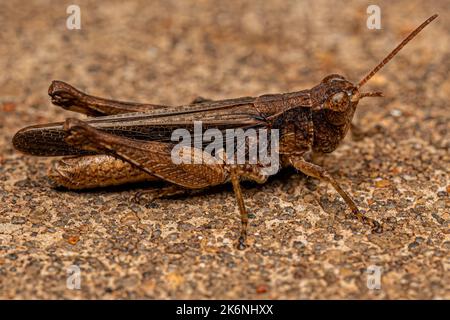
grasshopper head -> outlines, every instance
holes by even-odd
[[[413,31],[373,69],[361,80],[355,85],[348,81],[343,76],[336,74],[332,74],[324,78],[320,84],[312,89],[311,97],[313,110],[324,110],[326,117],[333,124],[343,124],[346,119],[351,121],[353,114],[360,99],[366,97],[378,97],[382,96],[382,92],[372,92],[360,93],[360,89],[381,69],[412,39],[424,28],[435,19],[439,15],[435,14],[429,18]]]
[[[316,110],[330,110],[336,112],[345,112],[354,105],[355,108],[359,100],[365,97],[378,97],[382,96],[382,92],[370,92],[360,93],[358,86],[345,79],[346,78],[338,74],[330,74],[324,78],[318,86],[314,87],[312,91],[313,109]]]
[[[313,150],[321,152],[332,152],[338,145],[345,136],[349,128],[359,100],[365,97],[378,97],[382,96],[382,92],[360,92],[361,88],[381,69],[412,39],[425,27],[439,15],[435,14],[429,18],[412,32],[393,50],[361,80],[356,85],[346,80],[343,76],[336,74],[332,74],[324,78],[320,84],[311,89],[310,96],[313,114],[314,132],[314,137]]]
[[[312,109],[314,113],[319,114],[328,122],[334,125],[342,125],[351,121],[355,110],[358,103],[361,98],[367,96],[380,96],[382,93],[368,93],[360,94],[357,86],[347,80],[343,76],[336,74],[331,74],[324,78],[319,85],[318,85],[311,90]]]
[[[360,93],[358,87],[344,78],[343,76],[336,74],[331,74],[323,79],[320,84],[311,89],[310,98],[311,96],[314,128],[314,139],[313,150],[326,153],[334,151],[347,133],[357,106],[360,99],[367,96],[381,96],[380,92],[368,93]]]
[[[330,74],[323,79],[319,85],[314,88],[312,93],[313,105],[313,110],[330,110],[336,112],[346,112],[350,107],[352,102],[358,103],[359,99],[359,93],[356,87],[342,76],[338,74]]]

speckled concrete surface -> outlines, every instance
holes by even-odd
[[[0,299],[38,298],[107,298],[279,298],[296,299],[335,298],[450,298],[449,257],[449,126],[450,14],[447,1],[377,1],[382,10],[382,30],[368,30],[365,25],[367,3],[343,1],[161,1],[78,1],[82,14],[82,31],[70,31],[65,28],[66,4],[53,1],[3,1],[0,12],[0,236]],[[359,141],[347,138],[337,152],[317,160],[329,169],[368,214],[382,221],[387,231],[376,236],[357,221],[346,219],[346,206],[329,185],[293,172],[285,172],[264,186],[245,185],[245,197],[251,212],[249,249],[240,252],[234,248],[239,229],[239,216],[229,186],[191,198],[164,199],[147,206],[128,201],[140,186],[82,192],[70,192],[51,189],[46,178],[46,169],[51,160],[28,157],[14,151],[10,142],[13,135],[22,126],[64,119],[72,114],[51,105],[45,92],[52,79],[64,80],[93,94],[120,99],[169,104],[189,102],[198,95],[213,98],[222,98],[292,91],[310,87],[328,74],[338,72],[356,82],[406,35],[434,12],[441,15],[367,86],[385,92],[384,99],[368,99],[360,103],[356,122],[373,134]],[[366,269],[371,265],[382,266],[381,290],[368,290]],[[81,268],[81,290],[66,289],[67,267],[75,264]]]

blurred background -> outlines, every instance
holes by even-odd
[[[145,1],[1,1],[0,11],[0,198],[5,205],[0,210],[0,298],[303,298],[448,298],[448,252],[450,245],[448,234],[449,92],[450,53],[448,1],[283,1],[269,0],[239,1],[177,0]],[[312,87],[328,74],[339,73],[356,83],[410,32],[435,12],[440,15],[366,86],[371,89],[384,91],[385,99],[366,99],[360,105],[355,121],[366,130],[378,128],[375,135],[360,141],[346,140],[341,148],[322,162],[355,198],[361,207],[389,226],[384,237],[372,236],[357,222],[345,220],[345,207],[329,186],[299,175],[278,178],[267,186],[247,189],[247,205],[255,214],[250,227],[251,248],[241,253],[233,249],[239,221],[232,193],[227,191],[186,200],[162,200],[153,208],[127,203],[134,190],[104,190],[80,193],[56,191],[48,187],[45,176],[50,160],[27,157],[14,151],[10,142],[14,133],[23,126],[63,120],[72,114],[51,105],[46,91],[53,79],[63,80],[91,94],[108,98],[173,105],[186,103],[198,96],[215,99],[295,91]],[[383,290],[369,290],[366,286],[366,267],[374,263],[383,266]],[[73,264],[80,265],[83,272],[82,290],[71,291],[66,288],[66,267]],[[371,3],[381,7],[381,30],[368,30],[366,9]],[[67,6],[77,4],[81,10],[81,30],[66,29]]]

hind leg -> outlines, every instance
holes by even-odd
[[[248,215],[246,210],[240,185],[241,178],[249,179],[263,184],[267,179],[264,169],[254,165],[238,165],[226,166],[220,161],[216,162],[206,153],[201,150],[187,147],[188,151],[195,158],[193,163],[182,163],[176,164],[172,159],[173,144],[154,141],[141,141],[113,135],[100,131],[77,119],[68,119],[64,127],[67,132],[66,142],[85,150],[100,152],[108,152],[138,167],[144,172],[157,176],[166,181],[170,182],[180,188],[198,190],[232,181],[233,187],[238,205],[241,218],[241,229],[238,248],[244,249],[247,235]],[[204,161],[201,165],[195,164],[195,159]],[[175,187],[172,192],[179,193]]]
[[[90,155],[88,156],[80,156],[67,158],[54,162],[48,172],[49,177],[55,185],[77,190],[120,185],[128,183],[132,183],[148,181],[156,181],[160,179],[143,171],[129,163],[108,155]]]
[[[95,117],[102,116],[120,114],[139,112],[145,112],[158,109],[168,108],[168,106],[153,104],[143,103],[127,102],[92,96],[87,94],[64,82],[55,80],[51,84],[48,90],[48,93],[51,98],[52,103],[65,109]],[[190,103],[194,104],[214,101],[202,97],[198,97]]]
[[[48,93],[51,98],[52,103],[65,109],[76,112],[85,114],[91,116],[102,116],[120,114],[138,112],[144,112],[157,109],[167,108],[167,106],[152,104],[148,104],[129,102],[120,101],[92,96],[85,93],[62,81],[53,81],[48,89]]]
[[[134,201],[141,204],[143,199],[145,198],[145,203],[150,203],[157,199],[165,198],[180,195],[187,195],[195,193],[196,190],[183,188],[179,186],[175,185],[170,185],[160,189],[152,189],[144,190],[137,192],[133,198]]]

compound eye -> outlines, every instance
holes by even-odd
[[[332,100],[333,104],[338,104],[342,103],[345,97],[345,94],[343,92],[339,92],[337,93],[332,96]]]
[[[341,91],[332,95],[329,101],[329,107],[334,111],[338,111],[338,112],[346,110],[349,103],[349,99],[348,95],[344,92]]]

